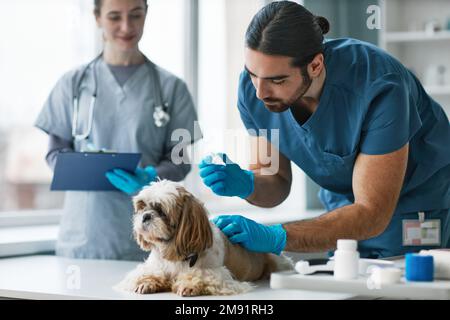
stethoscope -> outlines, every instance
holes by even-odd
[[[97,83],[96,64],[101,58],[103,54],[99,54],[96,58],[86,65],[77,81],[74,81],[75,84],[73,90],[74,95],[73,102],[72,135],[75,140],[78,141],[86,140],[89,136],[92,130],[93,119],[94,117],[94,112],[97,96]],[[160,128],[166,126],[170,120],[170,116],[168,112],[169,106],[167,102],[163,103],[163,97],[159,75],[156,69],[156,65],[144,56],[145,62],[149,69],[155,95],[155,105],[153,115],[155,125]],[[87,129],[82,134],[77,134],[77,127],[79,115],[79,102],[81,94],[81,84],[85,76],[87,71],[92,65],[93,72],[94,88],[89,107],[89,116]]]

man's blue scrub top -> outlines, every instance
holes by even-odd
[[[450,205],[450,124],[441,106],[428,96],[416,77],[397,60],[374,45],[353,39],[337,39],[324,42],[324,54],[327,73],[318,108],[302,126],[295,119],[290,109],[278,114],[270,112],[257,97],[249,75],[245,70],[241,75],[238,98],[238,106],[242,120],[247,129],[253,129],[261,136],[259,129],[267,129],[268,140],[276,143],[269,129],[279,129],[279,151],[296,164],[321,187],[319,197],[328,211],[353,203],[352,176],[355,159],[359,152],[372,155],[386,154],[398,150],[409,142],[409,155],[406,176],[391,227],[399,232],[386,232],[379,237],[360,242],[359,247],[362,256],[384,256],[401,254],[414,248],[401,248],[402,238],[400,225],[403,215],[415,213],[412,219],[418,219],[417,211],[441,210],[442,226],[449,227],[448,216]],[[450,232],[441,232],[447,236]]]

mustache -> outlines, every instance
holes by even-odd
[[[279,99],[265,98],[267,99],[263,99],[263,102],[266,103],[271,104],[281,102],[281,100]]]

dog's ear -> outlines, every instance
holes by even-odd
[[[146,204],[141,198],[135,197],[133,199],[134,212],[137,212],[143,210],[146,206]]]
[[[183,260],[192,254],[199,254],[212,246],[213,240],[212,230],[208,219],[206,210],[203,206],[194,196],[189,193],[185,193],[182,198],[183,199],[178,227],[173,244],[168,253],[173,260]]]
[[[142,235],[135,232],[134,231],[134,236],[136,240],[136,241],[141,249],[145,251],[151,251],[151,250],[153,246],[150,242],[146,241]]]

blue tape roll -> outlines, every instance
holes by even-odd
[[[434,264],[433,257],[424,255],[414,254],[408,253],[410,254],[406,254],[405,267],[405,277],[407,281],[433,281],[434,277]]]

